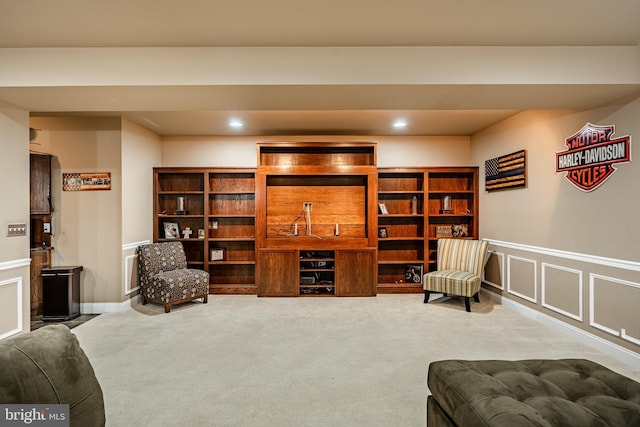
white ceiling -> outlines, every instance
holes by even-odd
[[[98,2],[83,0],[0,0],[0,48],[63,47],[231,47],[259,46],[638,46],[640,42],[640,0],[328,0],[243,0],[225,1],[199,0],[113,0]],[[250,90],[255,98],[267,91],[274,102],[263,102],[259,108],[230,108],[235,103],[221,101],[215,109],[201,110],[199,97],[218,95],[216,87],[192,93],[193,88],[154,90],[154,96],[166,98],[157,108],[137,111],[112,111],[107,98],[138,96],[145,88],[135,87],[109,88],[109,96],[101,103],[100,87],[0,88],[0,100],[32,111],[34,115],[67,114],[99,115],[121,114],[161,135],[254,134],[331,134],[385,135],[397,133],[389,126],[392,119],[405,117],[411,125],[402,134],[419,135],[470,135],[523,109],[540,108],[584,109],[596,107],[637,92],[637,85],[592,87],[587,95],[578,85],[482,87],[483,97],[477,97],[478,86],[406,87],[399,85],[364,87],[348,85],[316,88],[289,86],[262,88],[226,88],[225,96],[230,99],[243,96]],[[247,126],[240,131],[228,129],[227,120],[236,116],[243,118]],[[171,107],[169,91],[180,90],[180,106]],[[435,97],[448,98],[448,104],[420,102],[422,98]],[[93,111],[78,111],[78,99],[93,106]],[[318,91],[333,102],[318,103]],[[296,100],[282,103],[283,98]]]

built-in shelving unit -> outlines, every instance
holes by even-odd
[[[210,273],[210,293],[240,293],[264,296],[369,296],[379,293],[410,293],[422,291],[422,273],[436,269],[438,237],[478,239],[478,167],[376,168],[376,145],[372,143],[315,143],[258,143],[258,168],[154,168],[154,241],[179,240],[183,243],[190,268],[202,268]]]
[[[441,237],[450,237],[468,239],[478,239],[479,210],[478,195],[478,167],[466,167],[449,168],[443,167],[441,168],[430,168],[427,172],[428,204],[428,271],[435,270],[437,262],[437,240]]]
[[[439,237],[478,239],[478,168],[472,167],[432,168],[379,168],[378,173],[378,293],[422,292],[421,273],[435,269],[437,260],[437,241]]]
[[[208,172],[209,191],[208,196],[208,232],[207,239],[209,251],[208,270],[211,277],[211,293],[255,293],[255,170],[236,170],[220,169]],[[221,254],[223,259],[218,259]]]
[[[422,289],[420,272],[424,270],[425,255],[427,248],[425,234],[425,170],[414,168],[378,169],[378,292],[420,292]],[[413,275],[407,273],[415,270],[419,272]]]
[[[155,195],[154,220],[154,241],[178,240],[182,242],[186,253],[189,267],[202,269],[210,272],[210,293],[256,293],[255,278],[255,171],[251,169],[230,168],[218,169],[183,168],[154,168]],[[185,229],[191,232],[184,234]]]

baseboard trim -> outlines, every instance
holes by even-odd
[[[630,350],[583,330],[568,324],[551,316],[545,314],[485,289],[482,289],[482,294],[494,301],[502,305],[506,308],[535,321],[550,327],[556,331],[569,336],[578,341],[614,357],[622,362],[631,366],[638,366],[640,363],[640,355]]]
[[[140,304],[140,299],[139,295],[119,303],[80,303],[80,310],[82,314],[101,314],[113,312],[121,312],[126,311],[132,307],[136,305]]]

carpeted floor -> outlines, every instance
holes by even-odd
[[[420,294],[380,295],[374,298],[261,298],[237,295],[211,296],[207,305],[197,302],[177,306],[167,315],[159,305],[137,306],[126,312],[104,314],[73,329],[93,365],[104,392],[108,426],[266,426],[287,427],[322,426],[405,427],[425,425],[426,375],[429,362],[444,359],[588,358],[635,379],[640,380],[640,367],[627,366],[613,357],[573,340],[484,298],[472,306],[472,313],[465,313],[463,301],[457,298],[436,300],[425,305]]]

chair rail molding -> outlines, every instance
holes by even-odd
[[[640,262],[630,261],[580,253],[540,247],[517,243],[508,242],[485,238],[491,246],[492,245],[519,250],[546,255],[590,263],[611,267],[628,270],[640,272]]]
[[[23,259],[19,259],[10,261],[0,262],[0,271],[4,270],[8,270],[21,267],[30,266],[31,262],[31,258],[25,258]]]

